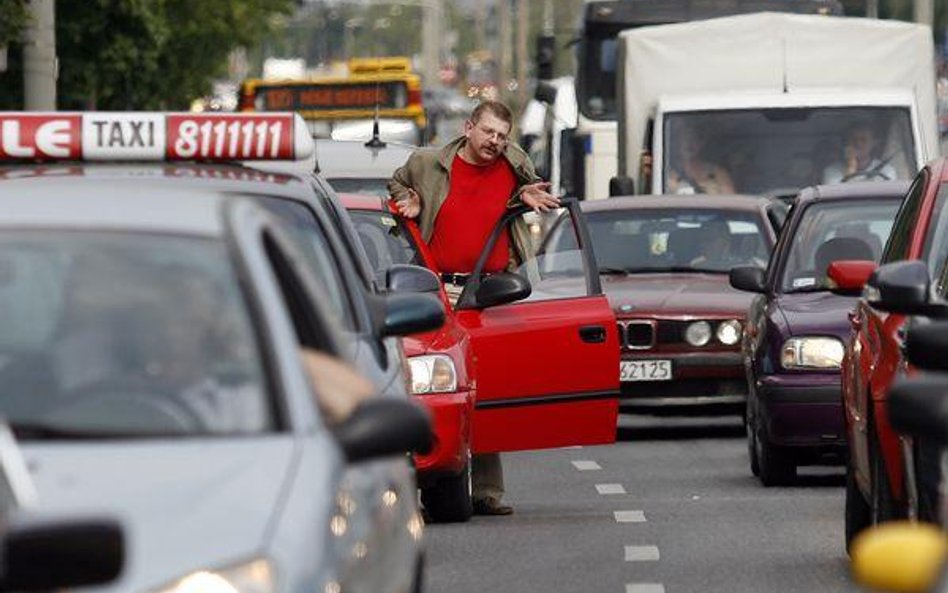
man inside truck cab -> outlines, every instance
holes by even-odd
[[[675,146],[672,147],[673,156],[670,160],[670,166],[667,183],[670,193],[681,194],[735,194],[734,185],[730,174],[723,166],[706,160],[704,152],[706,145],[706,138],[697,130],[691,127],[682,128]]]
[[[867,181],[872,180],[879,181],[897,179],[896,169],[889,163],[889,159],[881,159],[878,152],[880,144],[878,137],[872,125],[867,122],[856,122],[847,131],[841,160],[827,166],[823,175],[823,183],[835,183],[851,181]]]

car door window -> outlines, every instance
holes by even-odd
[[[598,273],[592,260],[582,246],[588,244],[588,239],[584,239],[576,219],[578,209],[561,208],[553,211],[537,213],[530,211],[508,215],[489,241],[485,252],[489,253],[503,231],[510,237],[511,251],[507,271],[513,272],[527,279],[531,286],[531,293],[524,301],[540,301],[575,298],[599,293]]]
[[[927,168],[918,175],[908,191],[898,212],[891,232],[881,259],[882,264],[906,259],[913,235],[913,230],[918,221],[918,216],[923,200],[924,192],[929,174]]]
[[[303,248],[302,253],[307,259],[311,269],[327,296],[329,304],[345,329],[356,332],[357,324],[352,297],[348,291],[337,259],[314,214],[303,204],[286,200],[267,200],[265,206],[287,223],[293,239]]]
[[[930,274],[934,275],[937,271],[941,269],[948,257],[948,209],[945,204],[948,200],[948,183],[942,183],[939,188],[934,207],[930,217],[922,252],[922,257],[928,265]]]

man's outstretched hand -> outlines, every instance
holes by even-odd
[[[551,186],[550,182],[541,181],[535,183],[524,185],[521,191],[520,196],[523,203],[534,210],[535,212],[546,211],[560,207],[560,199],[549,192]]]
[[[395,205],[399,213],[406,218],[412,219],[417,217],[420,213],[421,207],[421,202],[419,194],[412,189],[408,189],[408,197],[397,201]]]

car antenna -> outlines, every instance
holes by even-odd
[[[375,107],[373,119],[373,130],[371,139],[365,143],[366,147],[376,150],[385,148],[386,143],[380,139],[379,121],[380,99],[380,81],[377,75],[375,89]],[[381,70],[381,60],[379,60],[379,70]]]

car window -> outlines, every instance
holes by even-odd
[[[608,274],[662,273],[679,271],[692,272],[727,273],[733,266],[747,264],[762,267],[766,265],[771,248],[769,241],[763,231],[760,216],[748,212],[720,209],[664,209],[632,209],[589,212],[586,215],[600,273]]]
[[[838,260],[872,260],[878,262],[881,255],[882,248],[892,228],[895,214],[899,204],[898,200],[857,200],[853,199],[812,203],[807,206],[793,232],[790,250],[785,260],[781,285],[783,292],[799,292],[828,290],[826,270],[830,262]]]
[[[526,278],[531,283],[531,295],[525,300],[538,301],[580,297],[589,294],[586,280],[588,272],[583,252],[579,247],[580,243],[576,222],[568,209],[561,209],[540,213],[528,212],[511,220],[506,230],[511,239],[512,259],[511,263],[512,271]]]
[[[914,228],[918,222],[918,217],[924,197],[924,191],[929,175],[928,169],[923,169],[921,173],[917,176],[909,189],[897,214],[890,237],[885,247],[880,263],[886,263],[903,260],[908,257],[908,252],[914,232]]]
[[[383,279],[386,271],[394,264],[424,265],[421,256],[410,234],[391,213],[380,211],[351,210],[350,215],[359,237],[365,249],[376,278]]]
[[[289,230],[302,247],[302,251],[309,261],[311,272],[315,274],[328,299],[328,303],[344,327],[354,332],[358,326],[355,316],[354,307],[342,276],[339,263],[314,214],[304,205],[295,201],[275,199],[267,199],[263,202],[267,208],[289,223]]]
[[[948,209],[945,204],[948,200],[948,183],[942,183],[939,187],[934,206],[929,220],[922,252],[922,257],[928,265],[930,274],[934,276],[942,267],[948,257]]]
[[[0,235],[0,309],[6,331],[0,332],[0,411],[26,439],[44,434],[29,427],[76,434],[134,437],[209,434],[259,433],[276,429],[275,407],[265,388],[259,347],[245,301],[224,245],[211,240],[173,236],[112,233],[18,231]]]

